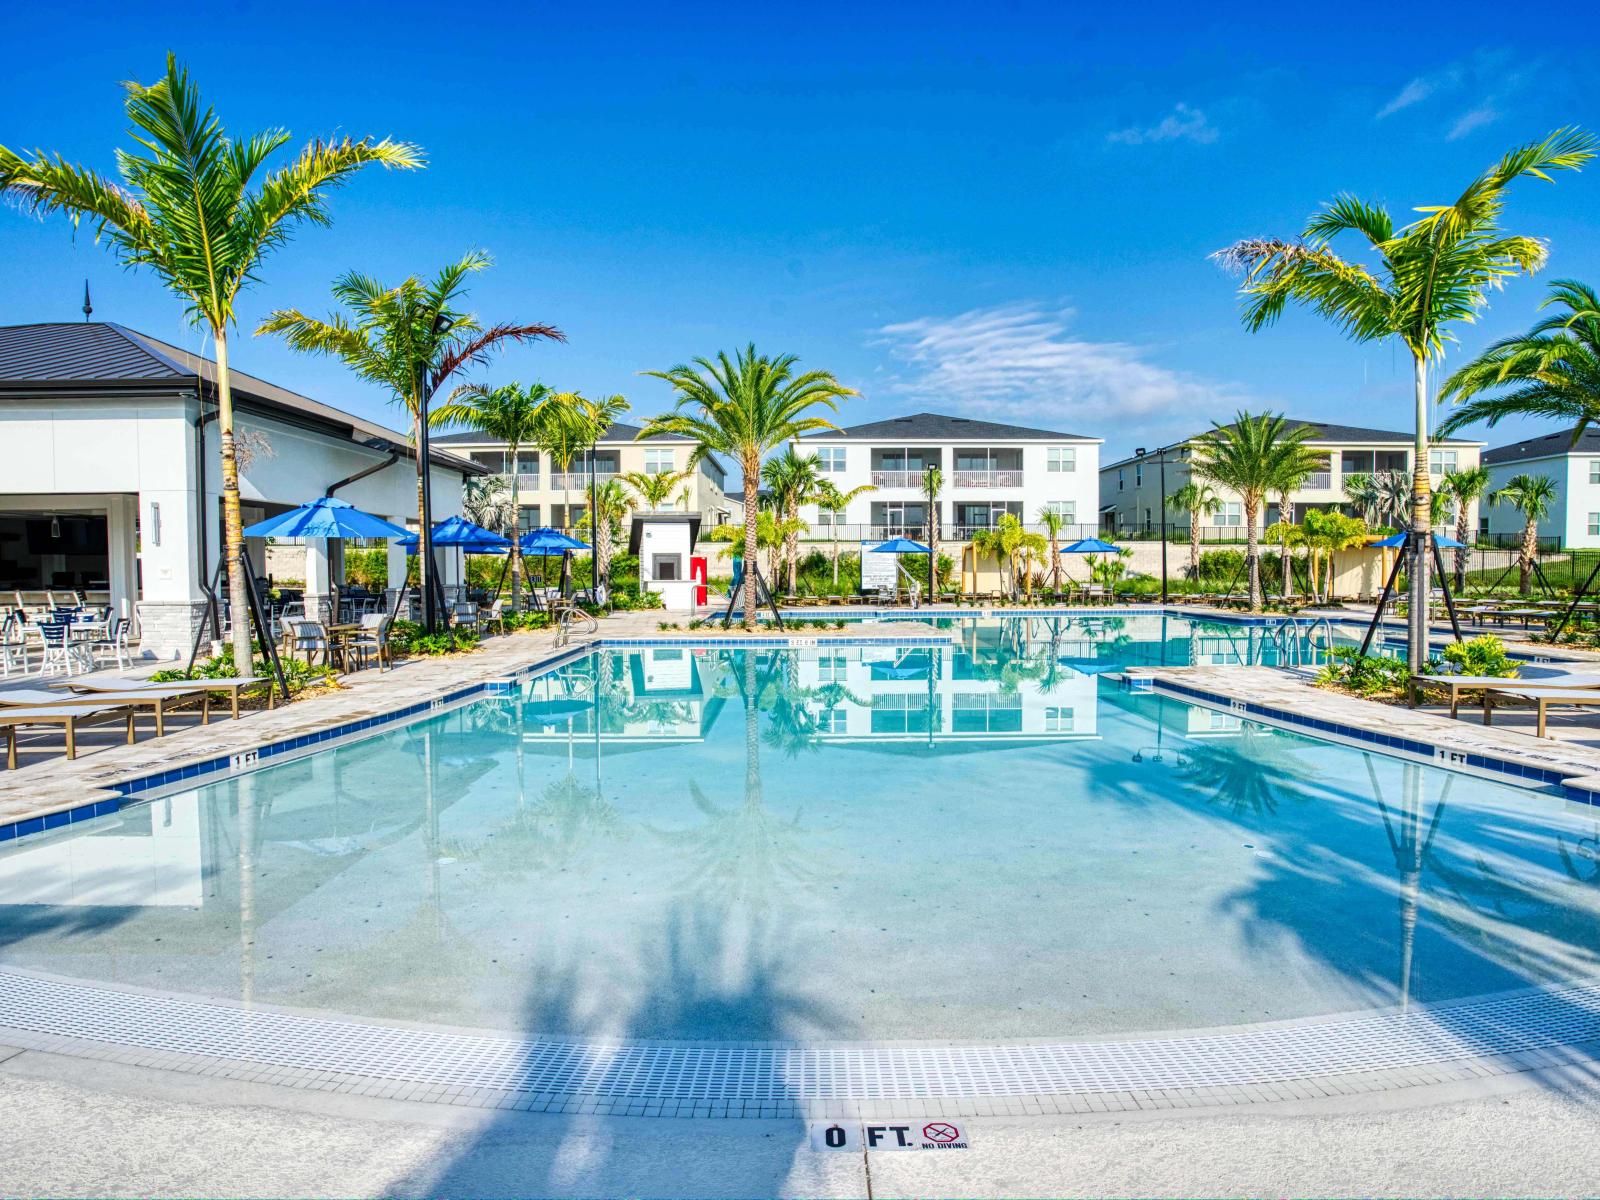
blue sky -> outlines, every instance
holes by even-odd
[[[106,169],[124,136],[118,80],[155,77],[169,47],[185,61],[232,130],[284,125],[302,139],[333,133],[394,135],[426,148],[426,172],[365,176],[333,198],[333,228],[307,230],[270,260],[242,308],[245,331],[275,306],[326,310],[328,280],[353,267],[387,280],[429,271],[475,246],[496,256],[472,295],[484,318],[551,321],[570,342],[510,351],[484,377],[627,395],[641,414],[668,406],[665,386],[637,374],[749,341],[834,371],[863,394],[840,415],[845,424],[928,408],[1104,436],[1109,455],[1192,431],[1240,406],[1402,429],[1408,420],[1409,364],[1399,347],[1355,345],[1305,314],[1255,336],[1239,328],[1232,283],[1205,256],[1242,235],[1295,232],[1318,204],[1345,188],[1404,211],[1448,199],[1506,148],[1572,122],[1600,128],[1594,23],[1534,21],[1521,44],[1503,6],[1396,9],[1343,26],[1266,7],[1143,4],[1118,12],[1059,4],[506,5],[504,9],[327,5],[311,16],[240,1],[206,6],[16,6],[0,15],[0,41],[25,48],[0,79],[0,144],[49,149]],[[84,277],[92,281],[96,314],[196,348],[201,341],[153,276],[128,272],[64,222],[0,213],[0,323],[77,319]],[[1514,191],[1507,226],[1550,240],[1548,278],[1600,279],[1600,167]],[[236,365],[371,417],[395,420],[383,397],[330,362],[300,358],[268,339],[240,339]],[[1510,284],[1451,357],[1530,324],[1545,285],[1538,279]],[[1532,429],[1505,424],[1486,436],[1496,445]]]

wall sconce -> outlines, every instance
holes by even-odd
[[[152,501],[150,506],[151,518],[151,545],[155,547],[161,547],[161,516],[159,502]]]

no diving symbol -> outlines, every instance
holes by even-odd
[[[945,1123],[936,1122],[923,1126],[923,1136],[933,1142],[944,1144],[956,1141],[960,1136],[960,1132],[955,1126]]]

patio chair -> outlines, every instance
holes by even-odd
[[[66,758],[76,758],[76,736],[79,723],[113,715],[126,717],[127,744],[135,742],[135,709],[124,705],[103,701],[53,705],[36,708],[22,707],[0,708],[0,734],[5,737],[7,768],[17,769],[17,734],[19,729],[50,725],[60,726],[64,731]]]
[[[119,669],[126,669],[131,655],[128,644],[131,631],[131,620],[119,617],[112,622],[110,628],[88,642],[86,648],[91,657],[97,660],[101,653],[108,654],[114,658]]]
[[[7,613],[0,627],[0,677],[9,677],[14,668],[24,675],[29,674],[30,647],[20,613]]]
[[[452,603],[450,615],[451,623],[457,626],[469,626],[476,629],[478,621],[478,605],[470,601],[458,600]]]
[[[44,676],[60,673],[66,675],[72,674],[78,664],[71,641],[69,623],[62,621],[42,620],[34,622],[33,626],[42,642],[43,654],[40,673]]]
[[[328,662],[331,654],[331,647],[327,631],[322,622],[300,618],[293,618],[288,621],[289,631],[289,651],[292,656],[303,652],[307,663],[312,663],[314,655],[320,652],[323,656],[324,662]]]
[[[391,619],[388,614],[379,612],[366,615],[361,619],[361,631],[346,642],[346,651],[356,656],[359,669],[364,669],[369,654],[376,659],[380,672],[386,665],[393,666],[388,642]]]
[[[478,614],[478,625],[480,634],[491,626],[498,626],[498,630],[502,635],[505,631],[504,620],[504,613],[506,601],[502,598],[496,598],[486,610],[480,608]]]

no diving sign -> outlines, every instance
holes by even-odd
[[[810,1141],[812,1149],[818,1151],[863,1151],[964,1150],[971,1148],[970,1130],[965,1122],[944,1118],[900,1120],[869,1123],[846,1121],[810,1122]]]

